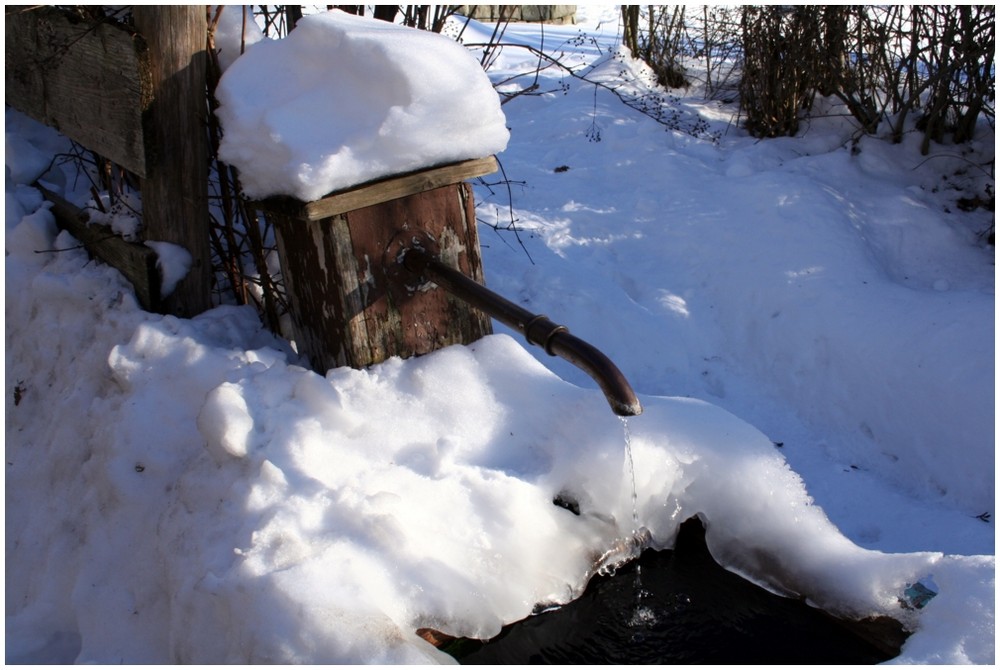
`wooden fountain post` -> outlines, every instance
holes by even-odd
[[[434,286],[404,286],[397,276],[399,253],[415,243],[434,250],[444,261],[480,283],[484,282],[471,186],[462,181],[496,171],[495,157],[438,166],[353,187],[307,203],[287,197],[266,199],[253,204],[274,222],[285,288],[289,301],[297,351],[307,356],[313,369],[321,373],[336,366],[367,367],[393,356],[408,357],[427,353],[454,344],[468,344],[492,332],[489,317]]]

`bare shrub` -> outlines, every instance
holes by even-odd
[[[689,85],[683,64],[682,44],[685,37],[685,6],[646,6],[645,10],[636,5],[623,5],[621,9],[623,28],[623,43],[630,51],[633,57],[643,61],[656,73],[658,83],[665,88],[680,88]]]
[[[886,121],[893,140],[900,141],[915,112],[919,115],[918,128],[924,133],[923,152],[927,153],[931,141],[941,142],[949,132],[956,144],[972,140],[979,119],[994,120],[994,96],[995,8],[991,5],[935,6],[746,6],[742,11],[743,78],[740,87],[742,106],[750,132],[761,137],[795,134],[800,116],[810,107],[814,94],[839,97],[865,133],[873,133]]]
[[[797,57],[805,40],[801,31],[802,15],[808,8],[795,9],[778,6],[744,7],[742,24],[744,68],[740,86],[741,105],[746,117],[746,127],[751,134],[760,137],[770,137],[795,134],[798,130],[799,112],[807,103],[808,85],[807,65],[798,61]]]

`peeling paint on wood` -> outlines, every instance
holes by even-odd
[[[400,235],[427,235],[434,239],[442,257],[469,276],[482,283],[483,275],[471,188],[465,183],[454,183],[312,221],[291,214],[287,206],[269,210],[266,203],[257,203],[275,222],[283,271],[291,305],[296,345],[319,373],[338,366],[365,367],[395,356],[406,357],[423,354],[454,344],[468,344],[493,331],[489,317],[430,284],[427,290],[401,290],[394,283],[390,266],[396,262],[392,249]]]

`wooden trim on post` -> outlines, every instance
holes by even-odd
[[[306,203],[292,198],[280,197],[270,198],[257,203],[260,208],[269,211],[280,211],[300,220],[315,221],[437,188],[495,172],[498,165],[495,157],[490,156],[425,169],[405,174],[392,176],[332,193],[320,199]]]
[[[188,6],[134,5],[133,10],[134,24],[149,46],[151,78],[154,96],[146,117],[146,143],[150,175],[142,181],[143,239],[174,243],[186,249],[192,258],[191,268],[170,295],[164,297],[164,307],[167,312],[184,317],[192,317],[210,308],[212,275],[209,236],[208,194],[207,190],[209,145],[207,133],[206,66],[207,19],[205,6]]]

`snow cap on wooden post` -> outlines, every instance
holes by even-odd
[[[499,100],[481,66],[463,46],[437,34],[334,11],[303,18],[287,38],[257,42],[226,71],[217,90],[224,136],[219,155],[239,169],[244,190],[274,222],[297,348],[318,372],[341,365],[363,367],[393,356],[409,357],[454,344],[469,343],[491,332],[490,318],[440,290],[399,290],[391,276],[400,246],[415,238],[430,242],[447,262],[481,283],[483,276],[471,188],[462,181],[497,169],[492,155],[505,149],[509,137]]]
[[[244,190],[252,199],[284,194],[306,202],[371,180],[437,165],[494,155],[504,150],[510,135],[496,94],[477,60],[462,45],[438,34],[335,11],[305,17],[288,36],[280,40],[263,40],[253,45],[225,73],[218,87],[219,115],[225,134],[219,149],[220,157],[239,169]]]

